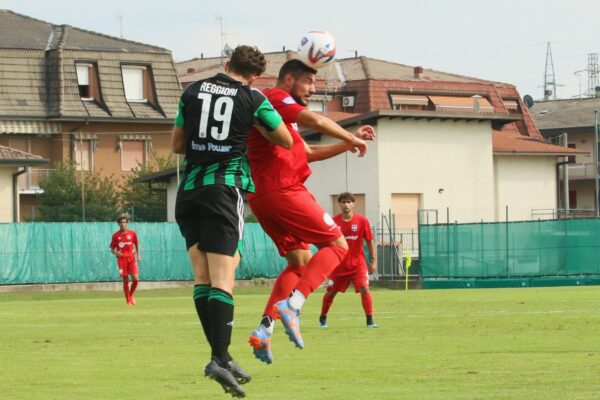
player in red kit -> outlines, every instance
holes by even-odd
[[[367,328],[378,328],[373,319],[373,304],[369,286],[368,274],[376,271],[376,256],[371,227],[367,218],[353,211],[355,204],[355,198],[351,193],[345,192],[338,196],[338,200],[342,213],[335,216],[334,220],[341,229],[348,244],[348,253],[345,259],[329,276],[330,283],[323,297],[321,314],[319,321],[320,327],[327,327],[327,315],[337,293],[346,291],[351,282],[354,286],[356,294],[360,292],[362,304],[366,317]],[[366,241],[370,256],[370,262],[367,269],[366,260],[362,241]]]
[[[255,357],[264,362],[271,363],[273,358],[270,346],[274,320],[280,317],[290,340],[299,348],[304,347],[299,328],[299,311],[308,297],[346,256],[348,246],[339,228],[303,184],[311,173],[308,163],[329,158],[346,151],[358,151],[361,157],[367,150],[366,140],[372,140],[376,134],[370,125],[360,126],[354,135],[330,119],[305,109],[309,98],[315,91],[316,71],[297,60],[289,60],[280,69],[277,86],[263,92],[281,116],[293,138],[291,150],[281,150],[267,142],[258,131],[251,132],[248,143],[248,157],[256,192],[248,195],[249,204],[262,227],[275,243],[281,256],[286,258],[288,265],[278,276],[258,327],[249,338]],[[298,132],[298,124],[311,128],[321,133],[342,140],[338,143],[327,145],[307,145]],[[313,256],[308,244],[315,244],[319,249]]]
[[[132,230],[126,229],[129,219],[127,215],[121,215],[117,221],[121,229],[113,234],[110,246],[111,252],[116,256],[120,275],[123,280],[123,288],[126,301],[128,305],[136,305],[134,296],[133,296],[139,281],[138,269],[136,261],[141,261],[140,248],[136,232]],[[133,279],[130,287],[129,285],[129,274]]]

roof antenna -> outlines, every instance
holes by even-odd
[[[123,39],[123,18],[122,14],[115,14],[114,17],[114,19],[118,21],[120,28],[120,38]]]

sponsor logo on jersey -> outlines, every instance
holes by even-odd
[[[358,235],[353,235],[355,236],[345,236],[345,239],[348,240],[356,240],[358,239]]]
[[[233,146],[227,145],[216,145],[210,142],[206,144],[201,143],[197,143],[193,140],[191,143],[192,150],[200,151],[221,152],[227,152],[231,151],[232,147]]]
[[[293,129],[297,132],[298,132],[298,124],[296,123],[292,123],[290,124]]]

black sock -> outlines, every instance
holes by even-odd
[[[366,316],[367,324],[368,325],[372,325],[373,323],[373,319],[372,315],[368,315]]]
[[[194,286],[194,292],[193,296],[196,310],[198,316],[208,343],[211,345],[209,309],[208,308],[208,300],[211,286],[207,284],[199,284]]]
[[[327,318],[327,316],[325,316],[321,315],[319,318],[319,322],[321,323],[325,323]]]
[[[218,359],[221,365],[225,366],[230,359],[228,348],[230,344],[232,332],[234,311],[233,295],[215,287],[211,288],[208,300],[208,306],[210,322],[210,331],[212,352],[212,356]]]
[[[273,320],[271,317],[267,316],[263,316],[261,323],[265,328],[269,328],[273,322]]]

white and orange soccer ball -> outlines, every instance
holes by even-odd
[[[322,68],[333,63],[336,52],[336,46],[334,37],[328,32],[324,30],[312,30],[302,36],[299,43],[296,57],[309,67],[316,69]]]

